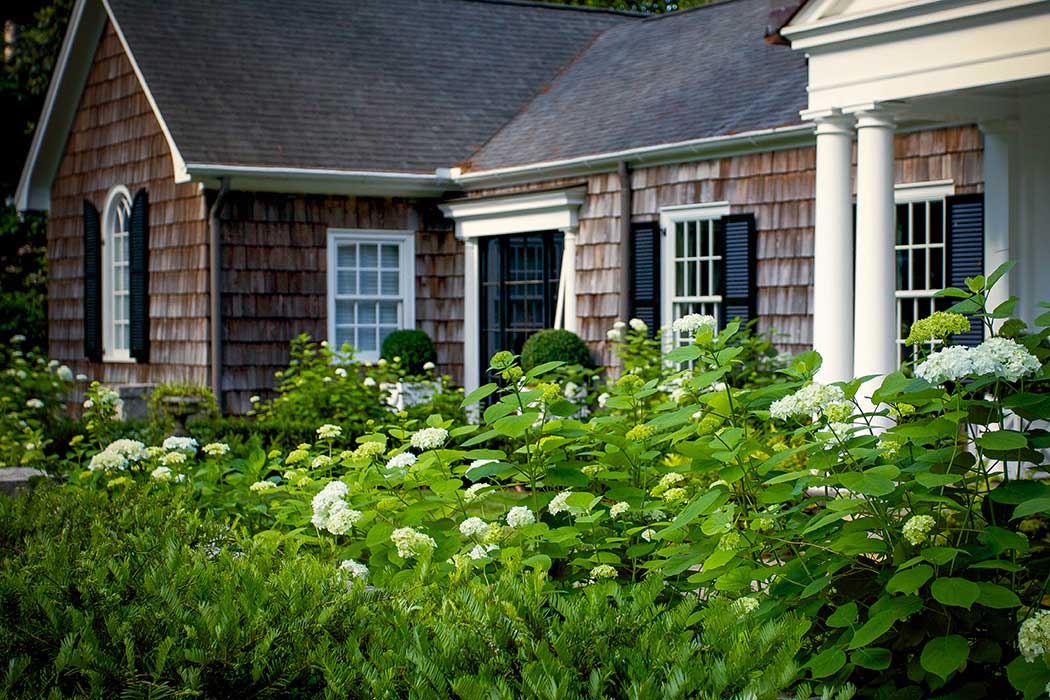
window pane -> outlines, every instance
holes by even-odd
[[[356,285],[356,273],[352,271],[337,271],[337,292],[340,294],[354,294],[357,292]]]
[[[687,265],[687,296],[697,296],[698,294],[697,285],[698,271],[696,262],[690,261]]]
[[[399,247],[395,245],[384,245],[382,248],[382,266],[387,269],[397,269],[399,266]]]
[[[908,205],[896,205],[896,245],[903,245],[908,243],[907,229],[908,221]]]
[[[359,302],[357,308],[358,315],[357,318],[357,323],[360,325],[375,325],[376,321],[376,310],[374,302]]]
[[[375,327],[361,327],[359,326],[357,330],[357,349],[363,352],[373,351],[377,350],[376,337],[376,331]]]
[[[335,331],[335,349],[341,349],[344,344],[353,345],[353,328],[337,327]]]
[[[362,270],[359,274],[359,294],[364,295],[375,295],[379,293],[378,280],[378,271]]]
[[[675,256],[681,258],[686,256],[684,231],[685,227],[684,222],[676,222],[676,241]]]
[[[944,256],[942,248],[931,248],[929,252],[930,258],[930,289],[941,290],[944,286]]]
[[[399,293],[399,273],[395,271],[386,270],[381,273],[381,290],[383,295],[395,295]]]
[[[386,325],[397,325],[399,322],[399,316],[398,312],[399,302],[379,302],[379,323]]]
[[[912,240],[914,244],[926,243],[926,207],[924,202],[920,202],[912,204]]]
[[[679,262],[675,262],[675,296],[685,296],[685,287],[684,283],[685,275],[685,263]]]
[[[907,250],[898,250],[896,253],[896,286],[897,290],[902,290],[907,289],[908,261],[908,254]]]
[[[335,304],[336,314],[336,325],[352,325],[355,321],[354,310],[357,302],[345,300],[337,300]]]
[[[942,243],[944,239],[943,234],[944,225],[943,210],[943,201],[938,200],[930,203],[930,243]]]
[[[698,253],[697,236],[696,229],[697,225],[695,221],[691,221],[687,223],[687,231],[686,254],[690,257],[696,257]]]
[[[360,258],[359,264],[361,268],[378,268],[378,246],[375,244],[359,244]]]
[[[356,244],[344,244],[337,247],[337,267],[350,268],[356,267]]]
[[[926,258],[925,249],[917,248],[912,251],[912,289],[922,290],[927,288],[926,283]]]

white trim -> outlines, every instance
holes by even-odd
[[[900,204],[941,199],[955,194],[955,189],[953,179],[912,183],[895,184],[894,198],[896,204]]]
[[[578,213],[586,198],[586,188],[573,188],[564,190],[532,193],[493,198],[458,200],[439,205],[442,212],[455,221],[456,238],[464,239],[487,236],[554,230],[574,229],[578,227]]]
[[[480,330],[479,247],[477,238],[469,238],[464,240],[464,319],[462,340],[464,345],[463,349],[464,367],[463,383],[464,389],[468,394],[479,386],[481,377],[480,340]]]
[[[538,175],[548,178],[582,175],[614,169],[621,160],[635,164],[653,165],[785,149],[797,147],[811,141],[814,127],[809,123],[761,129],[727,135],[720,135],[593,154],[572,158],[537,162],[530,164],[463,172],[456,168],[450,172],[455,183],[481,188],[488,185],[535,181]]]
[[[449,177],[449,171],[442,169],[432,172],[414,172],[347,170],[327,168],[308,168],[273,166],[246,166],[200,163],[190,163],[185,165],[189,178],[215,187],[223,177],[231,177],[230,188],[243,190],[338,194],[408,196],[438,196],[456,187]]]
[[[128,348],[116,350],[114,335],[115,327],[114,323],[113,288],[113,251],[114,215],[122,197],[127,203],[130,223],[131,193],[125,185],[116,185],[106,195],[102,218],[102,257],[101,273],[102,281],[102,320],[103,362],[135,362],[130,353],[130,317],[129,322]],[[130,294],[130,273],[125,291]],[[127,233],[130,237],[130,225]]]
[[[399,329],[411,329],[415,327],[415,232],[407,230],[329,228],[327,232],[326,269],[326,288],[327,338],[332,350],[337,352],[336,341],[335,305],[337,288],[337,247],[344,242],[386,244],[395,243],[399,244],[399,293],[401,308],[398,324]],[[377,349],[369,352],[356,351],[355,356],[357,360],[375,362],[380,358],[380,348],[377,343]]]
[[[669,327],[673,318],[674,296],[673,283],[675,279],[675,252],[673,232],[676,223],[685,221],[712,220],[718,219],[730,213],[730,203],[726,201],[669,206],[660,209],[660,224],[663,241],[661,245],[660,287],[661,291],[660,305],[661,309],[661,317],[664,321],[664,325]],[[706,302],[721,303],[721,297],[705,297]],[[667,333],[664,338],[665,345],[673,342],[673,334]]]
[[[150,90],[143,74],[133,54],[114,12],[110,6],[109,0],[101,0],[128,59],[168,144],[172,160],[175,183],[189,182],[190,178],[187,172],[185,163],[162,114]]]

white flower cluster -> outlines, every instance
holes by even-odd
[[[1035,612],[1022,623],[1018,636],[1019,649],[1027,662],[1034,663],[1050,654],[1050,610],[1040,610]]]
[[[648,327],[646,323],[642,320],[638,318],[632,318],[629,322],[629,326],[635,331],[639,333],[648,333]]]
[[[825,410],[831,404],[844,402],[844,394],[842,388],[835,386],[828,386],[814,382],[797,391],[774,402],[770,407],[770,417],[774,419],[785,420],[792,417],[801,416],[813,417]]]
[[[216,442],[217,443],[209,443],[203,446],[202,450],[206,454],[210,456],[216,457],[225,455],[229,453],[230,449],[229,444]]]
[[[429,361],[424,363],[422,367],[423,370],[428,372],[436,369],[436,366],[434,362]]]
[[[44,402],[37,398],[30,398],[25,403],[26,407],[33,410],[38,410],[44,408]]]
[[[57,368],[56,373],[57,378],[65,382],[69,382],[73,381],[74,377],[72,370],[66,365],[62,365]]]
[[[178,451],[195,454],[198,447],[198,443],[194,438],[190,437],[171,436],[165,439],[162,445],[165,450],[172,451]]]
[[[607,339],[616,342],[621,342],[624,338],[624,332],[628,326],[622,321],[616,321],[612,328],[607,331]]]
[[[521,528],[532,524],[536,522],[535,514],[526,506],[514,506],[508,512],[506,516],[507,525],[512,528]]]
[[[964,346],[951,346],[929,355],[925,360],[915,367],[915,375],[932,384],[941,384],[948,381],[957,381],[968,376],[992,375],[1013,382],[1040,369],[1040,363],[1028,350],[1011,339],[996,337],[984,341],[978,347],[970,349]]]
[[[113,471],[126,469],[130,463],[134,463],[147,458],[148,454],[144,445],[141,441],[126,439],[119,439],[112,442],[103,450],[92,457],[88,467],[90,471]]]
[[[151,471],[151,476],[154,480],[161,481],[171,481],[173,474],[172,470],[168,467],[164,466],[160,466]]]
[[[478,544],[466,555],[473,560],[478,560],[489,555],[493,552],[499,549],[499,546],[495,544]]]
[[[490,486],[487,482],[479,482],[468,487],[463,494],[463,500],[466,502],[472,502],[486,497],[489,493],[484,490]]]
[[[396,546],[398,555],[403,559],[407,559],[424,555],[436,548],[436,542],[432,537],[408,527],[404,527],[393,530],[390,537],[392,543]]]
[[[175,466],[183,464],[187,461],[187,454],[183,452],[177,451],[175,452],[171,452],[161,455],[159,459],[162,465],[169,466]]]
[[[611,506],[609,510],[609,514],[611,518],[616,518],[628,511],[630,507],[628,503],[624,501],[620,501]]]
[[[324,424],[317,429],[316,432],[319,438],[329,440],[340,438],[342,434],[342,428],[339,426],[331,424]]]
[[[111,408],[118,413],[123,409],[123,401],[115,390],[102,386],[98,386],[97,391],[97,397],[100,408]],[[95,407],[96,403],[94,399],[88,398],[83,403],[84,409],[91,409]]]
[[[313,513],[311,521],[318,529],[325,530],[337,535],[345,534],[363,516],[360,511],[351,509],[344,498],[347,494],[349,489],[343,481],[335,480],[327,484],[312,500]]]
[[[905,539],[914,546],[918,546],[927,540],[929,532],[932,530],[936,523],[933,517],[926,515],[918,515],[910,518],[905,524],[902,529],[902,534]]]
[[[339,566],[340,571],[350,578],[351,580],[347,582],[348,588],[354,579],[364,580],[368,575],[369,571],[368,567],[364,564],[352,559],[342,560]]]
[[[760,605],[759,601],[754,598],[745,596],[734,601],[732,607],[737,611],[743,614],[747,614],[757,609]]]
[[[554,515],[564,512],[574,516],[583,515],[586,511],[582,508],[570,506],[567,501],[573,492],[570,490],[561,492],[550,501],[547,507],[549,512]]]
[[[276,486],[272,481],[266,480],[262,480],[254,483],[249,486],[249,490],[256,493],[268,491],[276,487]]]
[[[607,564],[601,564],[592,568],[590,575],[594,580],[605,578],[610,579],[616,577],[617,573],[615,568]]]
[[[412,447],[422,450],[436,449],[442,446],[448,438],[448,431],[442,428],[430,427],[419,430],[412,435],[410,440]]]
[[[495,463],[499,460],[493,459],[478,459],[471,462],[467,469],[467,474],[469,477],[470,471],[480,468],[489,464]]]
[[[407,469],[416,463],[417,459],[413,453],[409,452],[402,452],[390,458],[385,465],[389,476],[395,476],[402,477],[407,473]]]
[[[464,537],[475,538],[481,539],[487,536],[491,530],[491,525],[479,517],[474,516],[463,521],[459,526],[459,530]]]
[[[707,327],[714,333],[717,328],[717,321],[712,315],[696,314],[689,314],[675,320],[672,324],[672,330],[681,334],[691,334],[702,328]]]

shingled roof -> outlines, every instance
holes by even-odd
[[[762,40],[769,20],[769,0],[728,0],[625,24],[608,29],[541,94],[504,127],[465,164],[465,169],[480,170],[553,161],[801,123],[798,111],[806,107],[807,70],[804,55]]]
[[[544,6],[526,2],[463,0],[312,0],[306,3],[283,0],[179,0],[175,2],[109,1],[110,6],[185,163],[432,173],[466,158],[512,118],[602,31],[639,19],[620,13]]]

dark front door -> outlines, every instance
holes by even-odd
[[[554,231],[516,235],[485,237],[480,243],[481,362],[482,368],[481,382],[488,381],[486,374],[489,360],[494,353],[504,349],[519,354],[526,339],[536,331],[553,327],[555,316],[563,243],[563,233]]]

